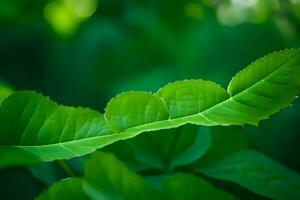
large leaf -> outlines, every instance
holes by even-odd
[[[95,152],[91,158],[86,161],[85,166],[85,175],[81,178],[72,178],[56,183],[38,197],[39,200],[46,199],[82,199],[73,195],[80,195],[84,199],[122,200],[129,199],[159,199],[162,197],[160,192],[156,191],[144,182],[142,178],[127,169],[125,165],[111,154],[99,152]]]
[[[249,150],[250,151],[242,151],[231,155],[221,160],[206,166],[199,165],[194,168],[195,171],[202,173],[210,177],[234,182],[256,193],[273,199],[282,200],[293,200],[300,199],[300,175],[266,156],[258,152]]]
[[[300,49],[292,49],[270,54],[255,62],[236,75],[230,83],[227,91],[213,82],[200,80],[188,80],[175,82],[162,87],[157,94],[142,92],[130,92],[121,94],[111,100],[106,107],[104,116],[94,111],[86,109],[60,106],[48,99],[32,92],[17,92],[5,99],[0,106],[0,154],[2,158],[0,162],[0,167],[18,164],[22,164],[59,159],[64,159],[83,155],[116,141],[131,138],[143,132],[174,128],[190,123],[191,124],[210,126],[219,125],[239,125],[248,124],[257,125],[259,121],[268,117],[291,103],[299,92],[300,84]]]
[[[0,117],[1,121],[0,132],[0,143],[1,147],[0,151],[1,159],[0,166],[12,165],[13,164],[33,163],[40,160],[46,161],[63,158],[69,158],[89,153],[95,150],[95,146],[91,143],[85,143],[84,138],[91,138],[109,133],[104,118],[100,113],[87,109],[60,106],[49,99],[33,92],[16,92],[3,101],[0,108]]]

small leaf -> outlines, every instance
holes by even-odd
[[[163,87],[158,91],[158,95],[162,97],[167,103],[169,109],[170,117],[175,118],[187,116],[199,113],[229,98],[229,94],[220,86],[213,82],[200,80],[186,80],[182,81],[178,81],[167,85]]]
[[[266,156],[258,152],[248,150],[250,151],[242,151],[231,155],[221,160],[206,166],[198,165],[194,170],[213,178],[234,182],[254,192],[263,196],[278,200],[293,200],[300,199],[300,175]]]
[[[163,100],[156,95],[150,93],[142,92],[127,92],[119,95],[111,100],[108,104],[105,110],[105,117],[109,126],[112,131],[118,132],[125,129],[157,121],[165,120],[169,118],[167,106]]]

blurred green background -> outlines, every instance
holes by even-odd
[[[34,1],[0,0],[0,79],[18,90],[36,90],[63,104],[77,106],[89,107],[102,112],[108,100],[119,92],[130,90],[138,90],[155,91],[168,82],[183,79],[198,78],[215,81],[225,88],[233,75],[256,59],[272,51],[300,46],[300,0],[46,0]],[[266,153],[291,168],[300,171],[300,148],[298,144],[300,140],[300,101],[296,100],[293,107],[288,108],[260,124],[259,128],[245,126],[244,131],[249,139],[251,147]],[[0,172],[0,176],[13,186],[20,176],[31,177],[29,173],[20,169],[11,169]],[[33,180],[33,193],[43,187]],[[30,196],[30,191],[27,187],[22,188]]]

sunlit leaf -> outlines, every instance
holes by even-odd
[[[95,147],[91,143],[85,144],[84,138],[91,138],[109,133],[104,118],[100,113],[87,109],[60,106],[49,99],[33,92],[16,92],[3,101],[0,108],[0,117],[1,121],[0,132],[0,153],[1,157],[0,166],[12,165],[36,162],[40,160],[45,161],[63,158],[69,158],[79,156],[94,151]]]
[[[86,109],[60,106],[49,99],[33,92],[17,92],[11,95],[3,101],[0,107],[0,154],[2,158],[0,162],[0,167],[12,165],[33,163],[39,161],[49,161],[57,159],[65,159],[84,155],[92,152],[96,149],[118,141],[134,137],[141,133],[166,129],[175,128],[187,124],[210,126],[221,125],[242,125],[246,124],[257,125],[262,120],[277,112],[291,103],[298,94],[300,86],[300,49],[291,49],[270,54],[256,61],[240,72],[233,78],[228,87],[228,92],[213,82],[200,80],[189,80],[179,81],[164,86],[155,94],[144,92],[131,92],[123,93],[112,99],[107,105],[104,116],[97,112]]]

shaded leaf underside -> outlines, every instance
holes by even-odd
[[[295,172],[275,161],[256,151],[250,150],[240,151],[215,162],[205,166],[199,165],[194,166],[194,171],[202,173],[210,177],[223,180],[234,182],[256,193],[272,199],[280,200],[287,199],[293,200],[300,198],[300,176]]]
[[[203,199],[225,199],[232,200],[236,199],[231,195],[223,191],[217,189],[205,180],[195,176],[187,174],[178,174],[165,177],[161,179],[160,188],[158,189],[145,182],[143,178],[132,172],[120,161],[116,159],[113,155],[100,152],[95,152],[91,158],[85,162],[85,173],[83,177],[79,178],[73,178],[61,181],[55,184],[38,196],[37,200],[52,199],[58,199],[62,200],[73,199],[106,199],[104,200],[147,199],[169,200],[184,199],[191,200],[196,198]]]

